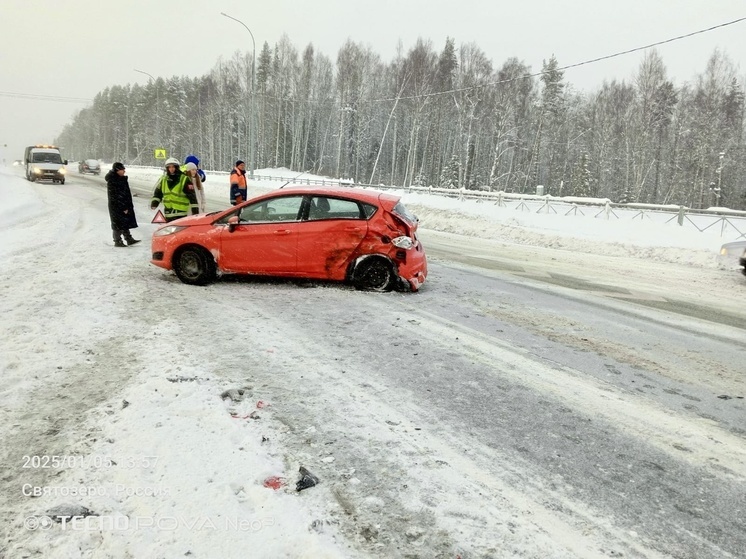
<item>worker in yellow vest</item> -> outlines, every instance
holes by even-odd
[[[157,181],[151,203],[151,209],[156,209],[161,202],[164,207],[164,215],[167,222],[184,217],[190,214],[199,214],[199,208],[194,186],[190,178],[181,171],[179,161],[174,158],[168,158],[165,163],[165,174]]]

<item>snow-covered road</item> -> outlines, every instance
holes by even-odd
[[[368,294],[339,285],[263,280],[225,280],[203,288],[189,287],[148,263],[149,213],[146,199],[135,200],[144,243],[124,250],[111,247],[104,189],[94,181],[72,176],[64,187],[31,183],[0,170],[2,257],[2,429],[4,474],[0,483],[4,557],[489,557],[627,557],[736,558],[746,547],[746,418],[744,369],[746,317],[741,276],[718,268],[465,237],[435,230],[439,211],[421,205],[422,237],[431,259],[429,281],[419,294]],[[73,530],[27,524],[60,503],[83,505],[100,515]],[[297,494],[300,465],[317,475],[322,483]],[[71,456],[77,461],[64,467],[34,465],[34,457]],[[278,491],[263,486],[271,475],[285,480]],[[90,494],[70,496],[70,489],[84,487]]]

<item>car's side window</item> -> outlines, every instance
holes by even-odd
[[[361,203],[364,215],[366,219],[370,219],[376,212],[378,208],[376,206],[369,204],[365,203]]]
[[[300,218],[301,207],[303,200],[303,196],[282,196],[253,204],[243,208],[242,209],[239,216],[241,223],[266,222],[281,222],[296,221]]]
[[[308,220],[337,219],[360,219],[363,217],[360,206],[357,202],[350,200],[319,196],[311,198]]]

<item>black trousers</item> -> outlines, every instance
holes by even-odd
[[[113,229],[112,232],[113,240],[116,241],[121,240],[121,238],[127,239],[131,238],[131,234],[129,229],[123,229],[121,230],[117,229]]]

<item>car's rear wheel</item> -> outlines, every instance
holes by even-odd
[[[206,285],[215,279],[216,275],[216,266],[211,254],[204,249],[199,247],[188,247],[179,251],[174,257],[173,264],[173,268],[177,276],[182,282],[192,285]]]
[[[356,289],[364,291],[387,292],[393,289],[395,281],[395,275],[392,267],[390,263],[384,259],[379,257],[371,257],[362,261],[355,269],[353,276],[353,283]]]

